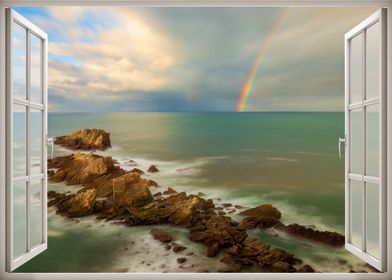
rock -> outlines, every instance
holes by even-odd
[[[170,249],[171,251],[172,246],[168,245],[166,245],[165,248],[165,250],[169,251]]]
[[[242,220],[239,226],[245,229],[253,229],[257,227],[258,226],[261,228],[269,228],[276,225],[280,223],[279,220],[278,220],[274,218],[263,216],[250,216],[252,217],[247,217]]]
[[[101,129],[79,129],[66,136],[60,136],[55,138],[54,141],[55,144],[74,150],[105,150],[111,147],[110,137],[109,136],[110,134]]]
[[[219,252],[220,251],[220,247],[219,247],[218,243],[214,243],[208,247],[207,251],[207,255],[208,257],[212,257],[216,256]]]
[[[181,264],[186,262],[188,260],[186,258],[182,257],[181,258],[177,258],[177,263]]]
[[[281,213],[278,209],[274,207],[270,204],[264,204],[257,207],[246,210],[240,213],[240,215],[251,217],[259,217],[263,216],[264,217],[268,217],[278,219],[282,218],[281,217]]]
[[[271,267],[274,272],[295,272],[297,271],[293,266],[286,262],[279,261],[272,263]]]
[[[159,240],[163,242],[171,242],[172,240],[172,235],[169,233],[160,229],[155,228],[150,231],[150,232],[154,238],[155,239]]]
[[[222,206],[226,208],[229,207],[233,206],[232,205],[231,203],[223,203]]]
[[[196,231],[190,232],[189,238],[193,241],[198,242],[202,242],[207,245],[217,243],[220,248],[225,247],[229,247],[236,244],[241,242],[246,239],[247,235],[245,230],[233,225],[232,221],[229,217],[223,216],[211,215],[213,216],[205,217],[199,222],[198,226],[204,226],[205,230],[201,231]]]
[[[205,194],[201,192],[199,192],[198,191],[197,196],[201,197],[205,196]]]
[[[174,245],[173,248],[173,252],[177,253],[186,249],[186,247],[181,245]]]
[[[104,157],[92,154],[86,154],[77,152],[68,156],[58,157],[48,161],[48,168],[55,168],[56,170],[50,177],[49,179],[54,182],[60,182],[64,181],[70,185],[85,184],[91,182],[98,177],[106,174],[120,168],[114,166],[113,161],[110,157]]]
[[[133,160],[129,160],[126,164],[129,166],[137,166],[137,163]]]
[[[276,229],[292,235],[307,239],[308,239],[329,245],[334,246],[343,246],[345,243],[345,238],[343,235],[336,232],[323,231],[315,230],[312,228],[296,224],[292,224],[285,226],[281,224],[281,225],[275,227]]]
[[[127,173],[117,178],[113,179],[113,200],[115,204],[128,208],[139,207],[147,204],[153,200],[152,195],[149,189],[149,181],[145,179],[141,178],[139,174],[133,172]]]
[[[240,205],[235,205],[234,207],[237,209],[243,209],[246,208]]]
[[[278,248],[274,248],[269,250],[266,253],[261,255],[256,258],[260,266],[264,267],[265,266],[271,266],[273,263],[278,262],[287,262],[287,263],[292,265],[297,263],[298,261],[299,260],[295,259],[293,255],[282,249]]]
[[[229,256],[226,256],[222,258],[221,257],[220,262],[227,264],[227,269],[222,270],[221,268],[220,272],[240,272],[242,268],[243,267],[239,264],[237,264],[233,258]]]
[[[142,175],[146,173],[140,169],[136,168],[133,168],[130,172],[136,173]]]
[[[178,192],[174,190],[174,189],[170,187],[169,186],[167,190],[163,192],[163,194],[168,195],[172,194],[176,194]]]
[[[162,193],[160,192],[158,192],[154,194],[153,197],[157,197],[162,196]]]
[[[239,253],[237,255],[243,258],[246,257],[255,257],[259,255],[264,254],[268,252],[270,248],[270,246],[257,239],[250,239],[252,240],[247,240],[243,241],[240,245]]]
[[[302,266],[298,269],[298,272],[307,273],[311,272],[315,272],[313,268],[310,265],[306,264]]]
[[[155,173],[160,171],[159,170],[155,165],[151,165],[148,169],[147,171],[151,173]]]
[[[150,179],[149,181],[148,179],[149,185],[149,186],[158,187],[159,187],[158,183],[155,181]]]
[[[57,213],[72,218],[76,217],[80,217],[89,215],[93,213],[94,205],[96,197],[96,190],[91,189],[89,190],[81,191],[76,194],[72,194],[68,195],[60,196],[62,199],[57,202]]]

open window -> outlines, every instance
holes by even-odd
[[[379,10],[345,35],[346,61],[346,94],[345,115],[346,123],[345,127],[346,135],[346,194],[346,249],[381,271],[385,271],[386,245],[386,58],[386,10]]]
[[[381,271],[386,271],[386,212],[387,208],[386,191],[386,90],[386,10],[380,10],[361,23],[345,35],[346,69],[345,139],[339,139],[339,143],[345,143],[345,165],[346,249]],[[40,29],[11,9],[7,9],[7,67],[6,86],[7,114],[6,165],[7,269],[9,273],[47,249],[47,136],[47,35]]]
[[[47,86],[46,82],[47,56],[47,35],[41,30],[13,10],[7,9],[7,16],[7,119],[7,187],[6,191],[7,197],[7,261],[8,271],[12,271],[47,248],[47,170],[47,153],[45,148],[47,125]]]

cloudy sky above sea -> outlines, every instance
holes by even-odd
[[[49,34],[49,95],[50,111],[67,112],[136,111],[235,111],[240,100],[242,91],[258,58],[260,59],[242,111],[343,111],[344,95],[344,34],[361,21],[374,12],[375,8],[295,8],[288,10],[284,8],[138,8],[116,7],[52,7],[48,8],[17,8],[16,10]]]

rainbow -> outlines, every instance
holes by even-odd
[[[242,112],[246,103],[248,97],[253,85],[256,76],[259,69],[262,64],[268,50],[272,43],[275,36],[279,30],[284,24],[288,18],[293,8],[285,8],[280,14],[271,30],[267,36],[263,41],[261,46],[257,54],[256,59],[246,80],[242,88],[241,93],[236,106],[236,112]]]

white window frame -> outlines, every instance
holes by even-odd
[[[7,151],[6,160],[8,171],[6,175],[7,186],[6,191],[7,199],[6,203],[8,210],[6,219],[7,221],[7,234],[9,242],[7,244],[7,270],[11,271],[15,269],[47,249],[47,210],[47,190],[47,153],[46,149],[47,111],[47,58],[46,54],[47,50],[47,35],[45,33],[12,9],[8,9],[6,14],[7,20],[7,40],[8,41],[6,66],[8,75],[7,92],[13,93],[13,41],[12,36],[14,23],[19,25],[27,32],[25,49],[26,57],[25,72],[26,70],[26,92],[30,97],[31,87],[31,58],[30,39],[33,35],[41,41],[40,56],[40,66],[41,74],[40,76],[41,102],[38,103],[30,100],[21,100],[14,98],[13,94],[6,100],[8,109],[6,113],[8,121],[6,125],[7,136],[6,140],[11,148]],[[35,109],[41,111],[41,129],[40,133],[41,141],[41,167],[42,173],[38,174],[30,174],[30,168],[31,154],[29,145],[25,145],[28,175],[13,177],[13,111],[14,105],[22,106],[27,109],[26,128],[25,126],[26,143],[30,143],[31,139],[30,114],[31,109]],[[15,181],[27,183],[26,202],[26,216],[25,233],[27,252],[19,257],[14,258],[13,253],[14,238],[13,231],[14,224],[13,211],[13,185]],[[42,180],[41,202],[42,206],[41,243],[36,246],[32,247],[30,243],[30,207],[31,203],[30,198],[31,180],[40,179]]]
[[[376,12],[365,19],[351,30],[345,34],[345,134],[346,143],[345,158],[345,226],[346,249],[380,270],[385,272],[386,268],[386,249],[380,245],[386,243],[386,230],[385,226],[386,220],[386,171],[385,167],[386,159],[386,155],[382,152],[379,158],[379,164],[380,168],[379,175],[375,177],[350,173],[350,169],[351,122],[350,114],[351,110],[362,109],[362,141],[364,149],[366,145],[366,131],[367,127],[366,116],[366,110],[369,106],[379,104],[379,114],[380,140],[379,145],[381,152],[386,150],[386,84],[386,77],[382,75],[386,74],[386,62],[381,60],[385,55],[386,50],[384,47],[386,39],[385,33],[386,23],[384,19],[386,18],[386,13],[385,9],[381,9]],[[366,46],[365,42],[366,38],[364,30],[369,28],[377,23],[380,23],[380,30],[381,34],[379,43],[381,44],[380,52],[380,91],[378,96],[371,99],[361,100],[354,103],[350,103],[350,73],[351,69],[350,52],[350,41],[362,32],[362,45],[363,51],[361,60],[366,61]],[[379,231],[380,258],[378,259],[366,252],[366,229],[367,225],[366,206],[366,187],[363,188],[364,207],[363,208],[362,223],[363,227],[362,246],[359,248],[351,243],[351,204],[350,181],[354,180],[357,182],[378,184],[379,196],[379,213],[380,217],[379,222],[380,226]],[[362,95],[365,91],[366,69],[366,64],[363,62],[363,68]],[[362,171],[364,175],[366,163],[365,156],[365,149],[363,151],[363,164]]]
[[[133,279],[168,279],[181,280],[185,278],[190,279],[212,279],[233,280],[240,277],[244,279],[333,279],[371,280],[392,279],[392,155],[392,97],[392,81],[392,0],[260,0],[151,0],[58,0],[0,0],[0,135],[6,135],[5,112],[6,104],[5,95],[6,91],[5,87],[6,75],[5,60],[6,56],[5,49],[6,36],[5,27],[5,8],[15,6],[52,6],[56,5],[69,6],[85,6],[89,5],[100,6],[115,6],[180,7],[186,6],[201,7],[274,7],[286,6],[307,7],[325,7],[370,6],[381,8],[387,8],[387,42],[388,46],[387,51],[387,105],[387,140],[387,183],[387,210],[387,235],[386,272],[369,274],[363,273],[312,273],[308,274],[262,273],[243,273],[239,274],[213,273],[206,274],[194,273],[175,273],[161,274],[145,273],[141,274],[135,273],[7,273],[5,253],[6,242],[5,215],[5,157],[6,149],[4,137],[0,137],[0,279],[6,280],[19,279],[46,279],[50,280],[65,279]]]

